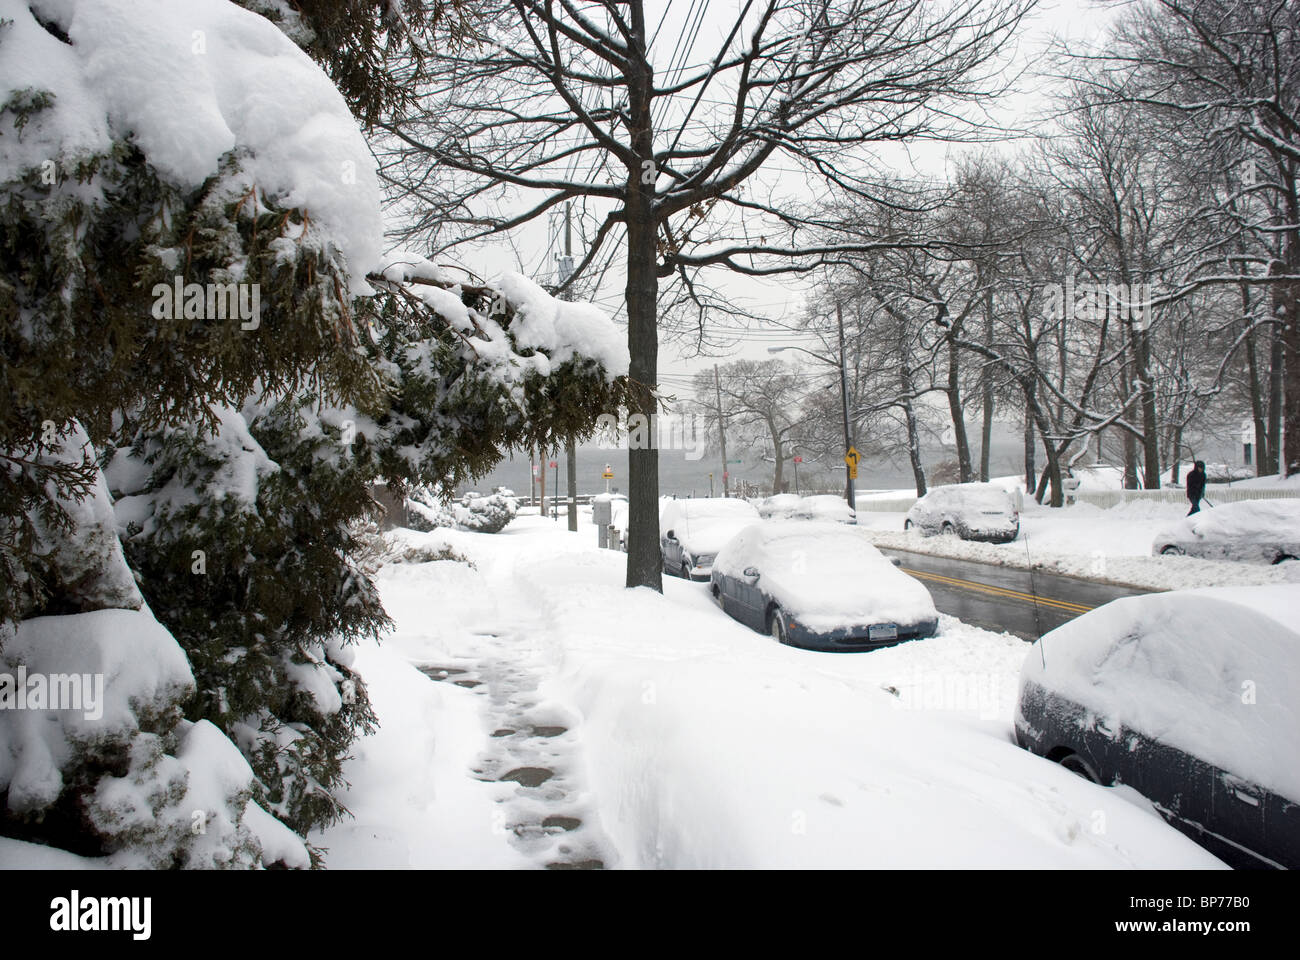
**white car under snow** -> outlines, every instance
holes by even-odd
[[[1157,535],[1152,546],[1152,555],[1186,555],[1204,559],[1264,563],[1274,563],[1300,559],[1300,499],[1242,500],[1203,509]]]
[[[850,524],[856,523],[856,513],[840,495],[812,495],[804,497],[794,513],[794,518]]]
[[[765,498],[756,503],[761,519],[789,519],[793,517],[805,498],[795,494],[777,494]]]
[[[904,521],[904,530],[916,529],[927,535],[940,534],[959,536],[963,539],[1001,543],[1015,540],[1019,531],[1019,511],[1010,493],[1002,487],[992,483],[967,483],[934,487],[909,510]]]

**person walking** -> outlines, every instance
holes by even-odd
[[[1186,493],[1191,505],[1188,516],[1200,512],[1199,504],[1204,496],[1206,481],[1205,465],[1203,461],[1196,460],[1193,470],[1189,471],[1186,478]]]

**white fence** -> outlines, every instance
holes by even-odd
[[[1076,493],[1076,499],[1080,502],[1089,503],[1105,509],[1132,500],[1149,500],[1158,502],[1187,503],[1186,492],[1178,487],[1156,490],[1112,490]],[[1246,487],[1216,486],[1207,487],[1206,499],[1216,504],[1261,499],[1283,499],[1300,497],[1300,489],[1263,489]]]
[[[1078,502],[1087,503],[1103,508],[1110,508],[1127,501],[1140,500],[1174,503],[1187,503],[1185,491],[1180,488],[1167,488],[1156,490],[1107,490],[1076,493],[1075,498]],[[1260,499],[1277,499],[1300,498],[1300,489],[1267,489],[1212,485],[1207,492],[1207,499],[1214,504]],[[858,499],[856,505],[858,512],[906,512],[916,503],[916,496],[902,498],[880,499]]]

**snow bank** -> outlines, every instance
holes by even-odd
[[[1025,658],[1020,685],[1034,682],[1120,724],[1181,749],[1300,802],[1300,634],[1296,628],[1296,614],[1300,609],[1300,586],[1269,586],[1185,591],[1116,600],[1046,634]]]
[[[858,526],[869,529],[872,541],[878,547],[1026,569],[1034,569],[1144,589],[1161,590],[1217,586],[1300,582],[1300,565],[1260,566],[1182,556],[1150,556],[1152,541],[1159,531],[1186,514],[1185,505],[1134,500],[1106,509],[1083,503],[1054,509],[1027,502],[1017,541],[1002,544],[965,541],[955,538],[929,537],[901,529],[903,513],[859,512]]]
[[[1216,861],[1145,811],[1019,749],[1008,740],[934,714],[899,710],[893,697],[871,685],[823,675],[817,654],[792,650],[783,657],[756,634],[721,629],[714,611],[696,610],[647,591],[627,591],[613,583],[573,582],[552,569],[530,569],[535,587],[544,586],[565,668],[545,690],[574,705],[583,717],[581,734],[603,824],[623,855],[623,867],[718,868],[880,868],[1213,865]],[[1100,810],[1106,834],[1094,831]]]
[[[429,596],[437,596],[439,618],[425,617],[426,649],[449,642],[448,653],[473,658],[481,642],[470,633],[444,638],[440,621],[466,602],[481,605],[490,593],[502,619],[525,624],[530,641],[553,666],[539,693],[582,718],[570,731],[582,750],[601,830],[615,842],[621,867],[1212,867],[1220,864],[1125,791],[1098,787],[1014,746],[1010,714],[1024,643],[943,619],[940,636],[860,656],[831,656],[779,646],[722,615],[702,585],[668,579],[664,594],[623,588],[624,559],[538,518],[523,517],[497,538],[444,531],[419,537],[448,543],[472,558],[483,577],[474,591],[463,573],[450,580],[432,564],[400,571],[411,582],[394,598],[405,615],[429,610]],[[987,701],[953,700],[948,693],[986,688]]]

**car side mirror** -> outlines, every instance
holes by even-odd
[[[894,557],[890,557],[890,562],[896,567],[901,567],[902,561],[900,558]]]
[[[759,571],[754,567],[750,566],[745,568],[743,572],[744,576],[753,580],[757,580],[760,575]]]
[[[675,541],[676,539],[674,531],[670,530],[665,535],[666,539],[671,541]]]

